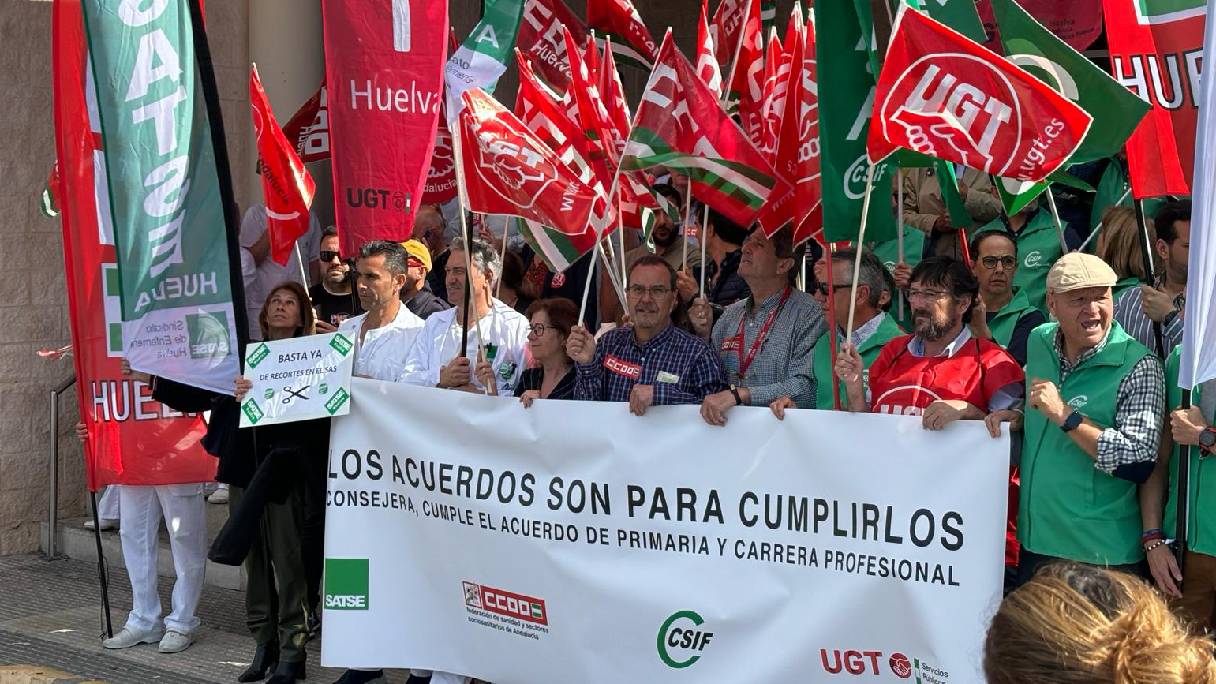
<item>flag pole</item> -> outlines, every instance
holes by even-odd
[[[897,167],[897,205],[896,209],[897,229],[897,260],[900,264],[905,263],[905,252],[903,206],[904,202],[903,173],[902,167]],[[897,288],[892,294],[898,300],[898,314],[901,321],[905,318],[905,299],[902,291]]]
[[[465,278],[461,335],[461,344],[457,353],[460,357],[466,356],[471,300],[471,271],[473,267],[471,254],[473,241],[467,215],[468,201],[463,165],[462,149],[463,127],[457,114],[457,129],[452,138],[454,157],[454,167],[457,178],[458,195],[460,200],[460,217],[465,249]],[[483,339],[479,317],[476,323],[478,330],[478,359],[483,357]],[[489,389],[487,385],[484,390],[488,395]]]
[[[304,260],[299,245],[298,238],[294,245],[295,254],[300,268],[300,274],[302,279],[302,283],[307,290],[310,286],[310,285],[304,265]]]
[[[1140,238],[1142,257],[1144,261],[1145,279],[1147,285],[1154,288],[1156,281],[1156,276],[1146,218],[1144,213],[1142,200],[1135,199],[1133,203],[1137,222],[1140,229]],[[1160,322],[1153,321],[1153,328],[1154,338],[1156,345],[1156,351],[1160,359],[1166,358],[1163,334],[1163,328]]]
[[[1187,538],[1189,531],[1190,508],[1189,485],[1193,447],[1190,445],[1180,446],[1181,457],[1178,467],[1176,491],[1177,502],[1175,538],[1176,544],[1174,551],[1179,570],[1185,579],[1186,574],[1184,563],[1187,547]],[[1183,390],[1181,406],[1182,410],[1189,410],[1192,405],[1192,392],[1190,388]],[[1181,581],[1179,581],[1179,589],[1181,589]]]
[[[1049,184],[1045,191],[1049,208],[1053,218],[1060,243],[1062,249],[1062,253],[1067,254],[1070,250],[1067,243],[1063,226],[1059,216],[1053,192]]]
[[[594,278],[596,267],[596,263],[599,258],[599,253],[603,237],[593,222],[592,228],[597,232],[596,239],[593,249],[594,253],[589,264],[588,272],[579,312],[578,321],[578,325],[584,325],[585,321],[585,315],[591,287],[591,282]],[[612,185],[606,197],[610,200],[616,192],[619,185],[620,168],[619,164],[613,177]]]
[[[856,254],[852,276],[851,292],[855,294],[850,298],[849,311],[847,319],[846,340],[851,345],[855,315],[856,301],[855,293],[859,283],[861,260],[864,248],[864,238],[868,220],[868,213],[872,197],[874,170],[875,164],[869,164],[867,170],[865,191],[863,199],[862,212],[856,244]]]
[[[510,220],[509,217],[504,216],[502,244],[500,255],[500,263],[504,265],[505,269],[505,257],[507,250],[508,229]],[[503,278],[500,276],[499,280],[495,287],[495,297],[500,297]]]
[[[682,263],[681,270],[687,273],[689,223],[691,215],[692,180],[690,175],[686,175],[687,181],[687,188],[685,194],[685,208],[683,220],[682,243]]]
[[[704,207],[703,218],[698,235],[700,246],[700,277],[699,290],[703,295],[705,292],[705,280],[707,270],[705,266],[707,255],[707,244],[706,233],[709,215],[709,207],[707,203]]]
[[[617,215],[618,241],[620,248],[620,272],[619,283],[614,279],[614,286],[618,288],[618,295],[619,293],[620,283],[624,283],[628,281],[628,276],[626,258],[626,249],[624,235],[623,213],[621,210],[619,194],[618,193],[617,204]],[[615,256],[612,260],[615,262]]]
[[[1076,251],[1080,252],[1084,251],[1097,236],[1104,224],[1104,221],[1099,221],[1090,234],[1082,244]],[[1111,207],[1117,207],[1122,204],[1122,202],[1126,200],[1130,194],[1132,188],[1128,187],[1117,201]]]
[[[627,304],[625,299],[621,282],[618,278],[615,267],[616,258],[610,238],[605,243],[607,248],[606,252],[601,252],[601,259],[610,277],[610,281],[624,310],[627,312]]]

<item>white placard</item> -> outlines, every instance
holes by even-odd
[[[344,415],[350,411],[350,385],[353,367],[354,343],[344,333],[336,332],[265,342],[251,343],[246,350],[244,375],[253,382],[253,386],[241,405],[240,427],[260,426]]]

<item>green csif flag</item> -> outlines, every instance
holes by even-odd
[[[199,57],[206,54],[205,33],[194,31],[195,17],[202,17],[196,0],[163,0],[156,2],[84,0],[83,5],[104,147],[119,277],[124,353],[132,368],[218,392],[232,393],[232,379],[240,372],[237,351],[238,314],[235,308],[230,245],[224,207],[232,204],[225,156],[217,157],[215,124],[207,105],[208,94],[215,98],[214,75]]]
[[[447,94],[446,109],[449,125],[455,121],[463,105],[461,98],[465,91],[478,87],[492,95],[497,82],[507,69],[508,60],[512,57],[526,0],[487,0],[484,5],[484,15],[463,43],[449,59],[445,68],[445,81]]]
[[[824,236],[827,241],[857,240],[869,164],[866,155],[866,139],[873,112],[876,75],[871,69],[870,54],[856,6],[851,1],[816,2],[815,38],[817,47],[819,92],[832,94],[820,101],[820,119],[821,171]],[[879,242],[895,238],[895,218],[891,203],[893,166],[881,162],[875,167],[873,175],[873,192],[867,224],[866,242]]]
[[[1071,159],[1072,163],[1082,163],[1113,156],[1120,150],[1151,106],[1138,97],[1040,24],[1013,0],[991,0],[1007,58],[1061,93],[1093,116],[1093,123],[1085,139]]]

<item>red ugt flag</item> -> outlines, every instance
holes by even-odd
[[[630,0],[587,0],[587,22],[589,27],[612,39],[612,49],[625,60],[641,68],[651,69],[657,52],[657,45],[633,4]]]
[[[1007,178],[1038,182],[1063,165],[1079,146],[1093,121],[1090,115],[1050,87],[994,53],[919,12],[902,5],[875,92],[875,125],[870,126],[866,152],[874,164],[901,147]]]
[[[272,258],[281,265],[286,266],[298,238],[307,233],[309,226],[309,211],[315,192],[315,183],[275,119],[255,64],[250,71],[250,96],[255,134],[260,160],[261,175]]]
[[[344,254],[355,254],[362,243],[375,239],[402,241],[410,237],[430,167],[443,94],[443,77],[447,51],[448,17],[446,0],[323,0],[326,78],[329,89],[329,116],[331,137],[335,215]]]
[[[297,111],[283,128],[284,136],[294,145],[303,162],[308,163],[330,159],[329,132],[326,84],[323,79],[318,91]]]
[[[1206,19],[1206,0],[1104,0],[1107,34],[1114,77],[1140,97],[1153,105],[1129,139],[1126,145],[1133,193],[1136,198],[1191,194],[1198,109],[1197,101]]]
[[[570,9],[563,0],[526,0],[517,39],[517,47],[535,66],[540,75],[552,86],[559,91],[564,91],[570,79],[570,62],[566,53],[566,46],[563,35],[563,27],[570,32],[578,45],[584,44],[589,34],[586,26]]]
[[[478,87],[463,93],[464,108],[460,115],[462,165],[469,209],[477,213],[514,215],[552,227],[568,235],[580,236],[586,233],[597,199],[597,193],[560,160],[555,153],[510,112]]]

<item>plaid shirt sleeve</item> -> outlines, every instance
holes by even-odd
[[[1141,483],[1147,476],[1144,465],[1155,462],[1165,406],[1164,375],[1160,361],[1154,356],[1146,355],[1120,383],[1118,389],[1115,425],[1104,430],[1098,438],[1096,468],[1110,475]]]
[[[603,399],[604,393],[604,373],[603,362],[605,351],[602,341],[597,343],[595,356],[591,364],[575,364],[576,374],[573,392],[573,399],[581,401],[599,401]]]

